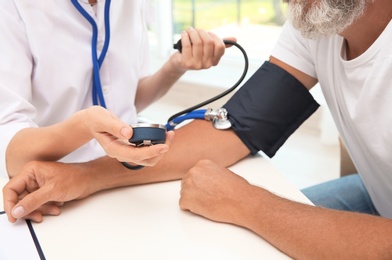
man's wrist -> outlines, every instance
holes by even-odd
[[[89,162],[83,164],[83,174],[85,174],[86,180],[89,184],[89,193],[92,194],[104,190],[130,185],[129,181],[130,175],[134,172],[125,168],[119,161],[108,156],[105,156]]]

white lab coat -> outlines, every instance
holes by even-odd
[[[92,70],[91,43],[92,29],[90,24],[77,10],[69,0],[0,0],[0,155],[1,165],[5,165],[5,151],[12,137],[22,128],[47,126],[63,121],[76,112],[92,105]],[[139,79],[147,75],[149,58],[146,20],[149,16],[148,1],[138,0],[116,0],[111,3],[110,19],[111,37],[109,49],[100,71],[101,81],[107,108],[125,122],[134,123],[137,117],[134,102],[136,90]],[[79,162],[88,161],[103,156],[104,152],[96,141],[92,141],[61,160],[68,162]],[[104,9],[105,1],[98,1],[94,9],[85,1],[79,2],[95,20],[98,27],[98,56],[102,48],[105,37],[104,18]],[[0,175],[6,175],[4,166],[0,171]]]

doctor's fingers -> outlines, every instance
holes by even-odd
[[[189,29],[188,32],[190,40],[192,44],[192,50],[193,58],[197,61],[202,61],[200,69],[204,69],[209,68],[212,66],[216,66],[221,58],[225,52],[226,47],[230,47],[231,45],[226,46],[223,40],[213,33],[202,30]],[[235,37],[227,38],[227,40],[236,41]]]
[[[135,164],[145,166],[154,166],[161,160],[164,155],[165,154],[160,154],[151,158],[149,158],[143,159],[137,162],[134,162]]]
[[[206,31],[202,30],[197,30],[190,27],[186,32],[182,33],[181,37],[182,45],[182,60],[183,66],[187,69],[192,69],[196,70],[208,68],[212,66],[212,62],[211,62],[214,52],[214,42],[212,38]]]
[[[169,146],[165,144],[159,144],[150,146],[140,147],[135,147],[125,143],[118,140],[113,142],[105,147],[103,147],[105,151],[109,157],[117,159],[119,161],[125,162],[140,163],[144,161],[147,161],[156,157],[159,157],[164,154],[169,150]]]
[[[214,52],[211,57],[212,61],[212,65],[215,66],[218,64],[221,58],[224,54],[225,53],[225,49],[232,46],[233,45],[225,45],[224,41],[216,35],[210,32],[208,32],[208,33],[214,42]],[[236,39],[234,38],[228,38],[226,39],[236,41]]]
[[[214,45],[217,43],[213,39],[211,34],[203,30],[199,30],[199,36],[202,42],[202,54],[201,59],[202,64],[200,68],[207,69],[214,65],[214,57],[215,49],[218,47]],[[223,42],[221,40],[222,44],[223,46]]]
[[[123,122],[113,114],[104,108],[99,106],[94,106],[84,110],[84,117],[83,121],[94,137],[102,133],[108,133],[120,139],[126,140],[132,137],[133,133],[132,127],[127,124]]]
[[[120,161],[137,163],[146,160],[165,154],[168,151],[175,133],[172,131],[166,132],[166,140],[165,144],[157,144],[152,146],[138,147],[133,146],[127,141],[119,140],[112,136],[104,133],[97,136],[97,140],[103,148],[108,156],[116,159]]]

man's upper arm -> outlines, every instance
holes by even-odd
[[[289,73],[293,76],[299,81],[309,90],[315,85],[317,84],[318,80],[315,78],[310,76],[291,66],[276,58],[272,56],[270,58],[270,62],[280,67]]]

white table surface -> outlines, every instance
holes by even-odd
[[[180,187],[180,181],[168,182],[121,188],[98,193],[83,200],[66,203],[63,207],[61,215],[56,217],[46,217],[42,223],[33,226],[47,260],[74,259],[215,259],[289,259],[286,255],[279,251],[257,235],[246,229],[232,225],[214,222],[180,209],[178,204]],[[244,177],[253,184],[264,187],[273,192],[284,197],[301,202],[311,204],[309,200],[266,160],[260,156],[246,158],[229,169]],[[0,188],[6,183],[7,178],[0,178]],[[3,201],[1,193],[0,203],[1,209]]]

